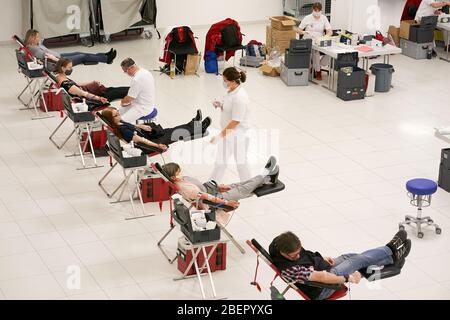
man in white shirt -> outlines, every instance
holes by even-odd
[[[140,119],[149,115],[155,110],[155,82],[152,74],[147,70],[140,68],[133,59],[127,57],[121,64],[122,70],[129,75],[132,79],[128,94],[121,102],[120,114],[124,121],[130,123],[135,123]]]
[[[416,14],[415,20],[419,22],[420,22],[421,18],[423,17],[435,15],[440,15],[438,14],[443,13],[439,10],[448,5],[450,5],[450,2],[437,2],[434,0],[422,0],[421,4],[420,5]]]

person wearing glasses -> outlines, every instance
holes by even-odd
[[[142,118],[147,116],[156,111],[155,106],[155,83],[153,75],[149,71],[139,67],[132,58],[128,58],[121,62],[122,71],[132,78],[130,88],[127,96],[122,99],[121,104],[120,113],[124,121],[131,123],[135,123]]]

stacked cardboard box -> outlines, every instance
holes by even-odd
[[[296,38],[296,33],[294,28],[297,24],[297,20],[291,17],[283,16],[277,16],[275,17],[271,17],[270,20],[271,24],[267,26],[266,31],[266,45],[269,52],[273,48],[277,47],[282,55],[285,51],[288,47],[289,49],[290,40]]]

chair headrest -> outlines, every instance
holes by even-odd
[[[266,250],[261,246],[257,240],[253,239],[252,238],[251,242],[254,247],[271,263],[273,264],[273,262],[272,258],[268,252],[267,250]]]
[[[165,181],[170,183],[173,184],[170,179],[170,176],[164,170],[162,166],[158,163],[153,163],[155,164],[152,164],[153,169],[157,171],[162,177]]]
[[[14,37],[12,37],[14,41],[15,41],[20,45],[23,47],[25,47],[25,43],[24,42],[19,36],[15,35],[12,36]]]

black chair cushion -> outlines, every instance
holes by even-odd
[[[359,271],[362,275],[365,278],[369,281],[376,281],[393,277],[399,275],[401,272],[401,268],[392,265],[388,266],[385,266],[380,269],[374,269],[366,268],[368,269],[363,269]]]
[[[280,181],[279,181],[275,184],[267,184],[255,190],[254,193],[257,197],[261,197],[280,192],[284,190],[285,190],[285,184]]]

